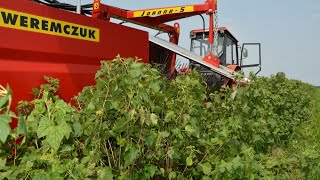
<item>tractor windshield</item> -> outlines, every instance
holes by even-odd
[[[203,57],[207,55],[209,52],[210,51],[208,42],[208,38],[204,37],[206,38],[200,37],[202,38],[198,38],[192,39],[191,43],[191,47],[190,50],[195,53]],[[218,56],[220,57],[223,53],[223,47],[224,37],[221,35],[219,35],[218,46]]]
[[[231,34],[226,31],[219,31],[218,48],[218,58],[220,59],[221,65],[231,65],[238,64],[238,52],[237,41]],[[190,35],[191,41],[190,51],[203,57],[207,55],[209,53],[208,32],[209,31],[202,32],[204,31],[192,31]]]

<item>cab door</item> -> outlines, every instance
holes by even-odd
[[[238,41],[235,39],[231,37],[227,34],[223,34],[223,41],[222,48],[223,46],[223,51],[219,53],[221,54],[219,56],[221,63],[221,65],[225,66],[232,65],[239,65],[238,52]]]
[[[243,44],[241,48],[241,57],[239,61],[239,66],[245,71],[255,71],[255,75],[257,75],[261,70],[261,44],[259,43],[243,43]]]

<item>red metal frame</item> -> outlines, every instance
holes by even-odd
[[[167,14],[155,16],[134,17],[133,13],[140,11],[148,11],[152,10],[156,11],[160,9],[170,9],[182,7],[187,7],[185,6],[178,6],[159,8],[151,9],[133,10],[135,11],[126,10],[115,7],[108,5],[102,4],[100,1],[102,0],[94,0],[94,4],[92,16],[94,18],[98,18],[110,20],[110,17],[127,21],[136,24],[166,32],[171,32],[173,27],[162,23],[189,17],[200,14],[213,12],[216,11],[217,7],[213,0],[207,0],[204,4],[190,5],[186,6],[193,6],[193,12],[185,12],[174,14]]]
[[[217,0],[208,0],[203,4],[190,5],[180,6],[176,6],[160,8],[151,9],[133,10],[126,10],[115,7],[108,5],[102,4],[100,0],[94,0],[93,10],[92,17],[104,19],[109,21],[111,17],[129,22],[153,29],[169,33],[170,35],[170,42],[178,44],[179,32],[180,27],[176,25],[173,27],[164,23],[167,22],[172,21],[189,17],[205,13],[209,15],[210,24],[209,27],[209,43],[212,47],[213,43],[214,35],[213,28],[214,20],[213,16],[217,9]],[[210,51],[209,54],[203,60],[217,67],[220,65],[220,60],[215,58]],[[187,8],[192,9],[186,12],[174,12],[166,14],[154,13],[155,12],[160,12],[166,10],[170,11],[170,10],[179,8]],[[147,16],[141,17],[136,17],[134,14],[141,11],[146,12],[152,11],[153,13]],[[171,58],[171,72],[174,72],[174,66],[176,55],[174,54]]]

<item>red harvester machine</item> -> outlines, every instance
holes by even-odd
[[[37,87],[43,82],[43,77],[48,76],[60,79],[61,85],[59,95],[67,101],[78,93],[83,87],[94,83],[94,76],[100,65],[100,61],[106,59],[112,59],[119,54],[123,57],[139,57],[145,63],[153,63],[162,64],[167,75],[174,77],[176,73],[176,56],[179,55],[189,60],[191,68],[197,68],[200,72],[209,77],[210,84],[226,84],[231,85],[234,80],[235,71],[244,67],[261,66],[261,59],[257,65],[241,66],[241,57],[246,55],[245,48],[238,48],[238,42],[226,28],[217,28],[214,19],[217,8],[217,0],[207,0],[202,4],[138,10],[126,10],[103,4],[98,0],[94,0],[93,4],[83,5],[81,9],[81,15],[70,11],[76,10],[75,6],[59,2],[55,0],[11,0],[9,1],[0,1],[0,84],[4,85],[9,84],[14,94],[13,104],[16,105],[19,100],[32,100],[32,88]],[[209,29],[195,30],[191,32],[191,51],[185,49],[178,46],[180,28],[178,22],[172,26],[164,23],[206,13],[209,17]],[[153,29],[169,34],[169,42],[152,35],[145,31],[110,22],[111,17],[117,19]],[[228,51],[230,46],[233,51]],[[237,52],[241,49],[241,55]]]

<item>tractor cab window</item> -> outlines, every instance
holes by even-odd
[[[219,58],[222,65],[231,65],[238,64],[238,47],[237,43],[238,43],[236,39],[226,31],[219,31],[218,48],[218,58]],[[205,56],[209,53],[209,49],[208,38],[209,33],[208,31],[202,32],[204,31],[192,31],[190,35],[191,41],[190,51],[203,57]]]
[[[221,57],[221,61],[225,61],[221,63],[223,64],[228,65],[238,64],[237,63],[238,59],[237,48],[237,42],[232,40],[232,39],[227,36],[226,35],[225,42],[225,49],[226,47],[225,54],[225,55],[222,59]]]
[[[191,42],[190,51],[203,57],[207,55],[209,52],[210,51],[208,41],[208,35],[205,31],[205,33],[201,32],[199,32],[194,34],[190,33],[192,34],[190,35],[194,37],[193,38],[191,37]],[[223,53],[223,45],[224,39],[223,35],[219,34],[218,45],[218,55],[222,55]]]
[[[224,37],[223,35],[219,34],[218,45],[218,55],[219,59],[223,54],[223,51]]]

